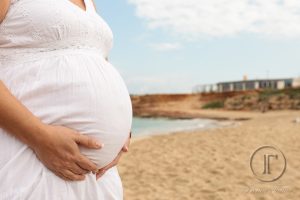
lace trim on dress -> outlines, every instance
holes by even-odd
[[[105,56],[101,47],[102,46],[95,46],[95,42],[93,38],[89,40],[80,38],[69,38],[62,41],[51,42],[51,43],[41,45],[34,48],[18,47],[4,48],[0,48],[0,64],[6,64],[15,62],[20,63],[28,61],[38,60],[43,58],[50,57],[53,55],[62,55],[66,53],[71,54],[75,54],[79,52],[81,53],[88,52],[98,56],[104,59],[106,55]]]

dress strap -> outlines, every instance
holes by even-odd
[[[86,8],[86,10],[89,10],[96,11],[96,9],[94,5],[93,0],[84,0]]]

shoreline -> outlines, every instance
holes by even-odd
[[[156,132],[155,132],[148,134],[134,135],[131,139],[131,143],[141,140],[148,139],[152,137],[159,136],[175,134],[186,133],[186,134],[191,133],[196,131],[198,132],[210,130],[215,129],[221,129],[223,128],[236,126],[241,124],[240,122],[246,120],[232,120],[228,119],[224,120],[209,119],[210,120],[214,120],[216,124],[212,127],[196,128],[192,128],[175,131]],[[165,119],[176,120],[181,120],[181,118],[167,118]],[[190,118],[186,120],[201,119],[207,119],[207,118]],[[154,117],[145,117],[148,118],[156,118]]]
[[[134,116],[134,117],[145,118],[157,118],[178,119],[209,119],[221,121],[231,120],[240,121],[250,120],[252,115],[261,112],[255,111],[231,111],[218,109],[212,110],[207,109],[205,110],[203,109],[183,111],[166,111],[162,109],[158,111],[149,111],[146,113],[142,113]],[[238,116],[232,115],[232,113],[236,113],[236,115],[240,115],[242,116]]]
[[[185,129],[186,130],[174,131],[170,131],[157,133],[140,135],[131,137],[131,141],[132,143],[138,141],[146,139],[151,139],[151,137],[168,135],[175,134],[198,132],[203,132],[209,130],[216,129],[220,129],[229,127],[233,127],[237,125],[241,125],[243,121],[249,121],[266,116],[269,114],[274,115],[279,115],[282,113],[287,112],[296,113],[300,113],[300,112],[300,111],[294,110],[283,110],[271,111],[264,113],[259,112],[255,111],[230,111],[222,110],[218,109],[220,110],[206,110],[207,112],[211,111],[220,116],[215,118],[199,117],[191,118],[187,118],[165,117],[157,116],[159,117],[151,116],[135,116],[133,117],[140,118],[164,118],[172,120],[183,120],[188,119],[186,120],[199,119],[205,119],[214,120],[219,123],[218,124],[218,125],[214,127]],[[245,115],[250,117],[242,117],[242,118],[230,116],[230,114],[237,115],[235,114],[241,113]],[[300,119],[300,114],[299,115],[299,117],[296,117],[295,120]],[[222,117],[222,116],[226,116],[227,117]]]

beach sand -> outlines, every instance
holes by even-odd
[[[300,123],[292,122],[300,115],[300,111],[277,111],[266,113],[250,113],[251,119],[246,121],[241,121],[232,126],[215,129],[155,136],[134,140],[130,147],[130,152],[123,156],[118,168],[123,181],[125,200],[185,200],[189,199],[202,200],[217,200],[221,199],[230,200],[256,199],[260,200],[289,199],[300,199]],[[277,147],[283,152],[287,163],[285,172],[281,178],[273,182],[262,182],[253,175],[250,166],[250,159],[253,152],[260,147],[265,145],[271,145]],[[221,116],[226,111],[220,111]],[[219,113],[214,110],[215,115]],[[232,114],[236,116],[238,112]]]

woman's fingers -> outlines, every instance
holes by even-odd
[[[125,153],[129,151],[129,147],[125,145],[122,147],[122,151],[125,152]]]
[[[54,171],[55,174],[59,177],[66,181],[72,181],[72,180],[63,175],[61,172],[56,172]]]
[[[105,174],[106,170],[102,169],[104,170],[99,170],[99,172],[97,172],[96,177],[97,180]]]
[[[80,167],[77,163],[73,163],[72,166],[69,167],[70,171],[71,171],[76,174],[81,175],[87,174],[89,171],[89,170],[84,169]]]
[[[64,170],[62,173],[64,177],[65,177],[70,180],[74,181],[78,181],[86,179],[85,178],[85,176],[84,175],[80,175],[76,174],[69,170]]]
[[[87,136],[80,134],[76,134],[75,138],[75,142],[79,145],[80,145],[84,146],[88,148],[101,149],[103,146],[103,144],[99,141],[88,136]]]
[[[74,179],[76,178],[72,175],[73,173],[69,171],[70,172],[66,172],[69,170],[65,170],[61,171],[53,171],[56,175],[66,181],[74,181],[78,179]],[[85,178],[83,177],[84,178],[80,180],[82,180]]]
[[[129,150],[130,141],[131,135],[131,131],[130,134],[127,140],[122,148],[123,153],[124,152],[128,152]]]
[[[88,171],[81,168],[77,165],[75,164],[70,164],[69,162],[62,165],[62,163],[58,165],[54,166],[53,166],[50,168],[49,169],[58,176],[63,179],[69,181],[82,180],[85,178],[85,174],[89,173],[88,172]]]
[[[86,170],[88,171],[97,172],[98,169],[96,165],[91,161],[87,158],[84,156],[82,154],[76,162],[81,168]]]

